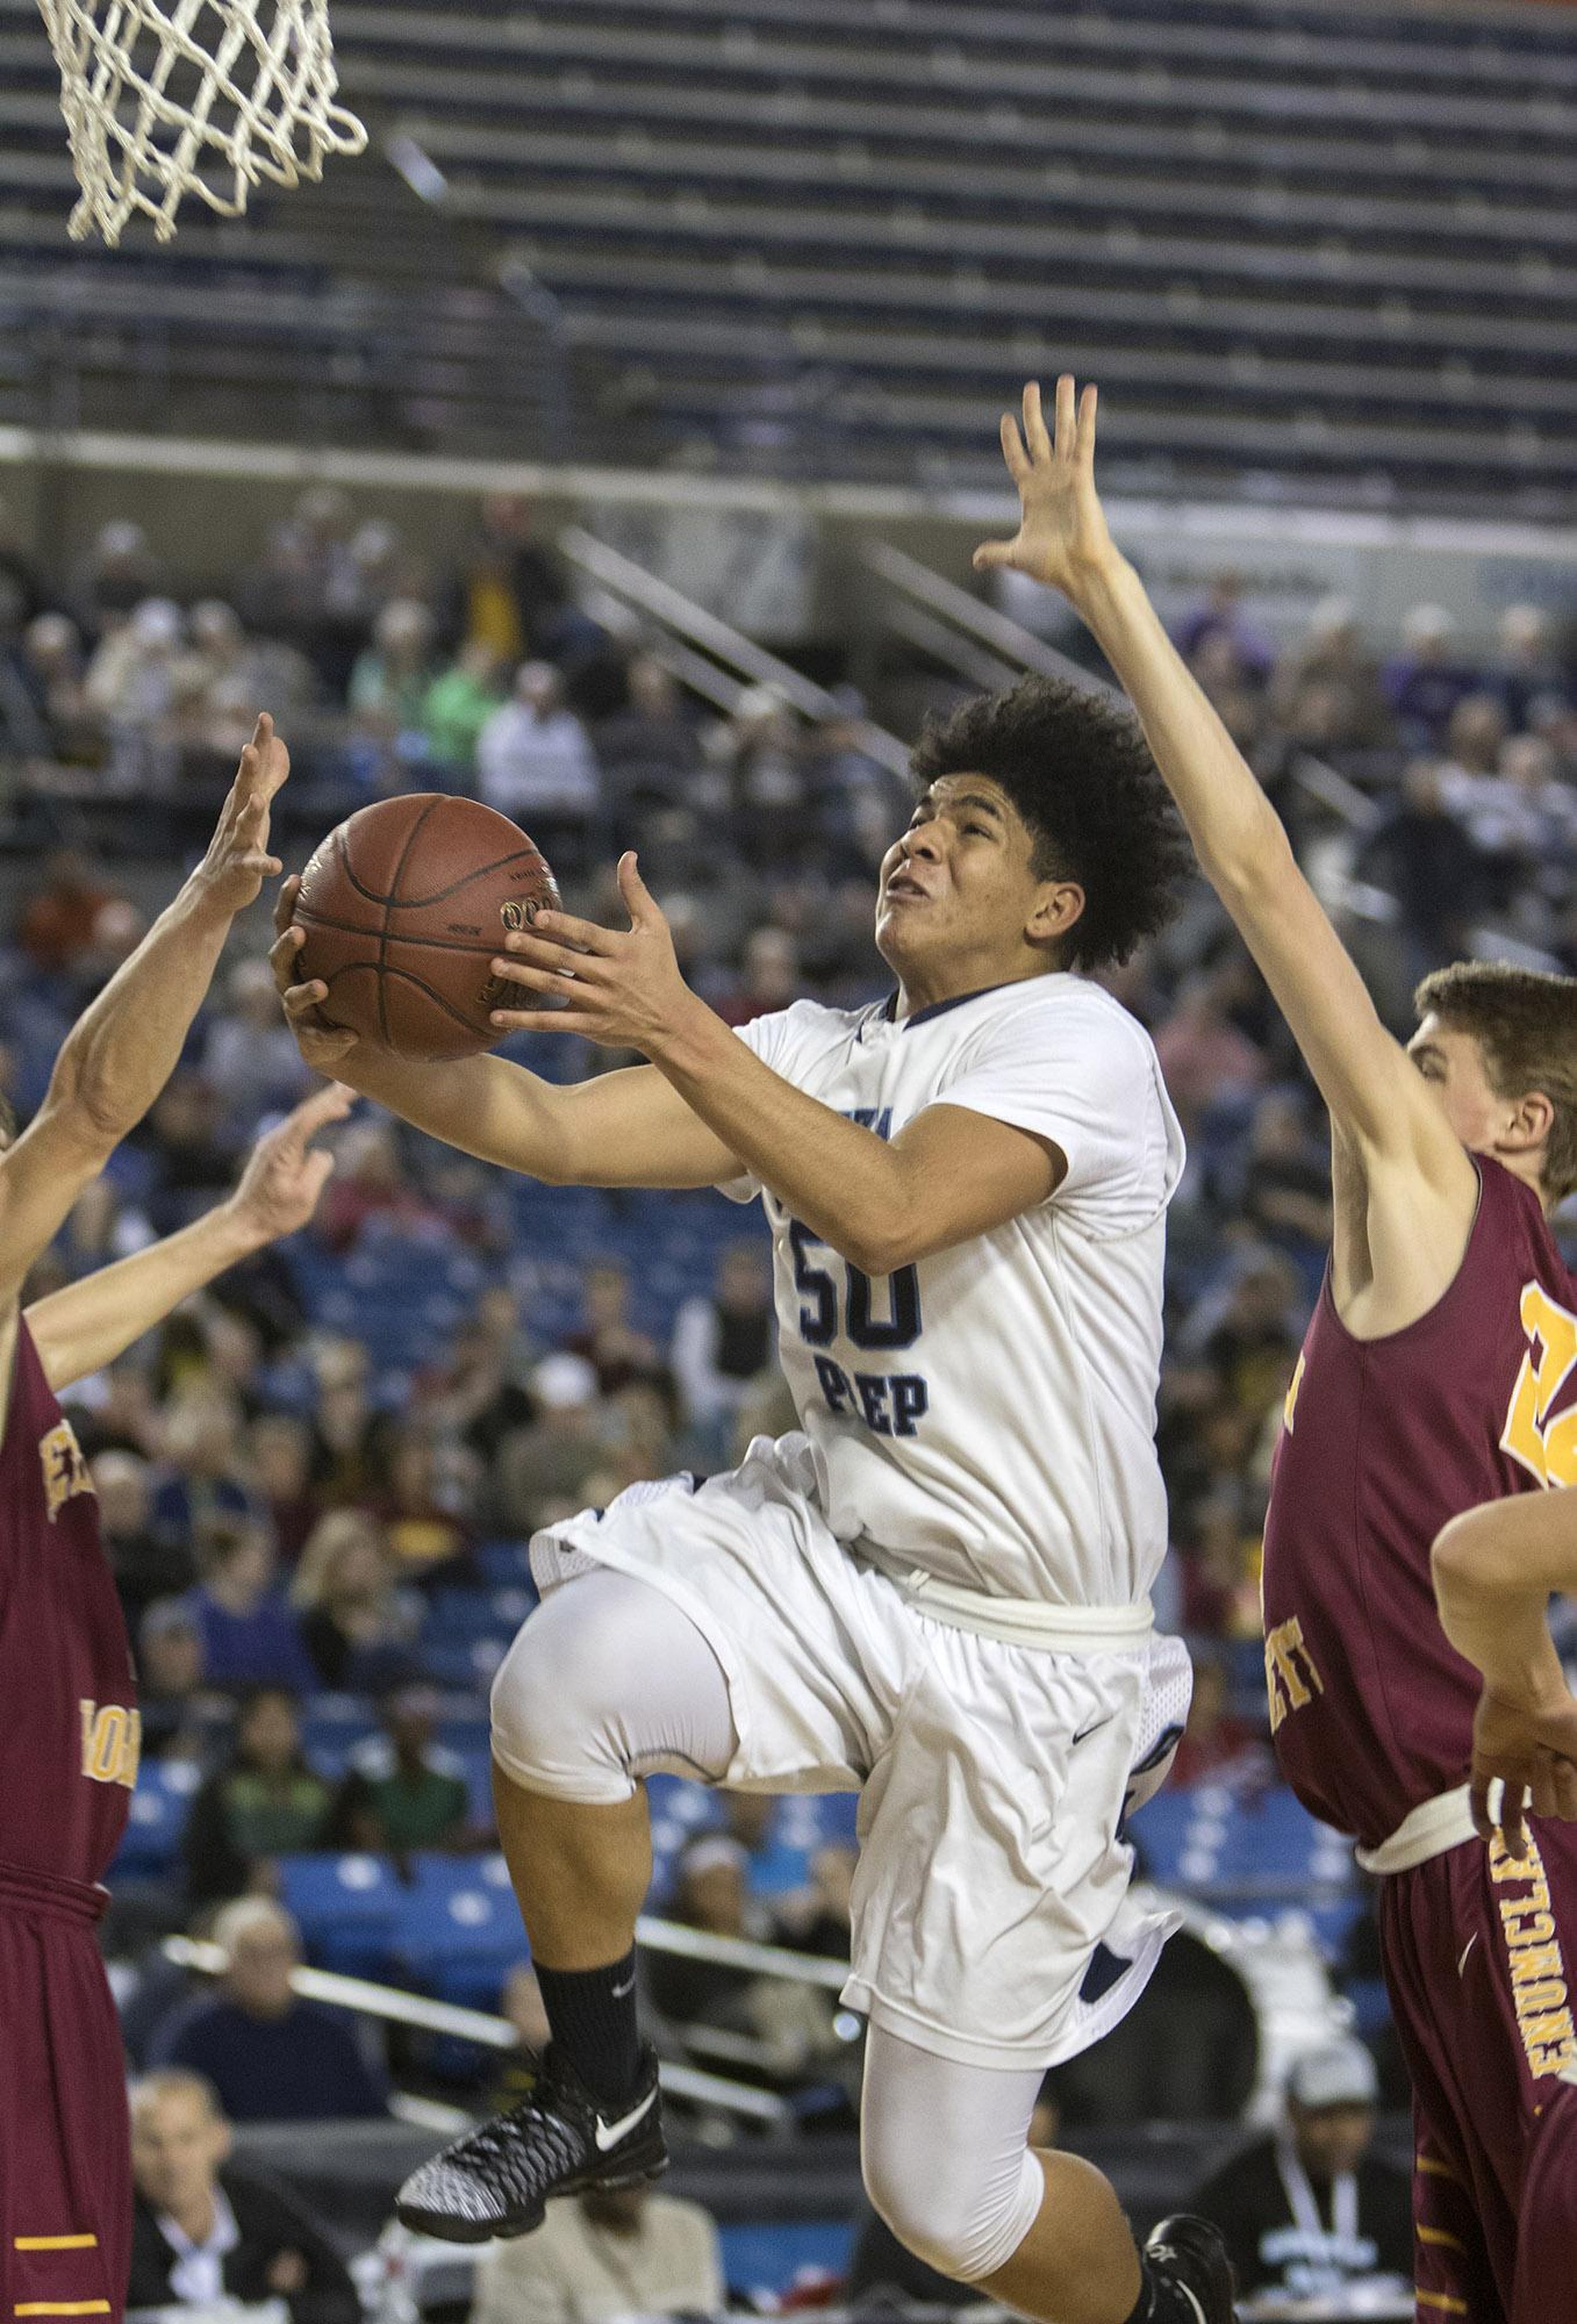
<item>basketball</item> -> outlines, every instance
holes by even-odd
[[[416,1062],[450,1060],[487,1050],[502,1038],[488,1014],[500,1005],[528,1006],[518,987],[500,987],[489,965],[508,934],[560,901],[548,862],[526,834],[503,815],[472,798],[420,792],[401,796],[361,809],[327,834],[306,866],[293,915],[308,936],[299,955],[299,981],[320,980],[328,987],[321,1019]]]

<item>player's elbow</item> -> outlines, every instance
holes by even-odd
[[[136,1124],[138,1115],[127,1117],[124,1104],[118,1102],[112,1082],[96,1069],[91,1059],[82,1065],[63,1051],[59,1058],[37,1120],[47,1130],[53,1142],[71,1150],[85,1165],[98,1167]]]
[[[1485,1510],[1474,1509],[1452,1517],[1436,1535],[1431,1549],[1431,1572],[1437,1597],[1442,1600],[1488,1584],[1493,1579],[1486,1559],[1490,1544]]]

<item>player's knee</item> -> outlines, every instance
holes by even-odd
[[[523,1625],[494,1677],[490,1701],[493,1755],[506,1775],[527,1789],[587,1803],[610,1803],[630,1796],[634,1781],[621,1763],[616,1736],[620,1718],[613,1667],[595,1623],[563,1619],[552,1598]]]
[[[882,2137],[864,2136],[861,2159],[865,2189],[875,2210],[899,2242],[940,2273],[964,2282],[981,2282],[991,2277],[1013,2256],[1032,2225],[1044,2185],[1038,2165],[1026,2153],[1024,2173],[996,2188],[984,2185],[956,2157],[936,2158],[929,2169],[916,2169],[913,2153],[896,2152]]]

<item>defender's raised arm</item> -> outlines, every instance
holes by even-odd
[[[1243,936],[1298,1042],[1339,1130],[1366,1159],[1393,1158],[1469,1205],[1475,1187],[1472,1169],[1404,1051],[1381,1024],[1366,988],[1293,855],[1286,831],[1213,708],[1166,633],[1138,576],[1111,540],[1093,478],[1098,393],[1065,375],[1057,383],[1054,437],[1047,429],[1037,385],[1024,389],[1022,426],[1004,416],[1001,431],[1005,460],[1019,493],[1023,522],[1013,540],[982,545],[974,554],[977,569],[1010,567],[1062,592],[1095,636],[1142,721],[1152,751],[1186,824],[1203,870]]]

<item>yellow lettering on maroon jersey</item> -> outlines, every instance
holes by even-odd
[[[1552,1416],[1551,1407],[1577,1365],[1577,1317],[1549,1296],[1536,1280],[1522,1288],[1519,1316],[1529,1344],[1514,1388],[1499,1444],[1543,1485],[1565,1487],[1577,1484],[1577,1406]]]
[[[71,1498],[95,1490],[83,1454],[69,1422],[63,1418],[41,1439],[39,1443],[47,1517],[53,1524],[61,1507]]]
[[[1300,1620],[1295,1616],[1278,1625],[1266,1636],[1264,1654],[1271,1731],[1274,1735],[1289,1711],[1301,1709],[1323,1692],[1323,1679],[1302,1636]]]
[[[1513,1858],[1498,1834],[1490,1842],[1489,1865],[1492,1881],[1517,1886],[1524,1893],[1499,1899],[1513,2004],[1531,2074],[1536,2079],[1569,2075],[1577,2062],[1577,2025],[1573,2022],[1558,1931],[1550,1907],[1550,1895],[1536,1842],[1528,1835],[1526,1858]]]
[[[88,1699],[80,1699],[82,1775],[94,1782],[119,1784],[131,1790],[135,1786],[140,1757],[141,1726],[139,1711],[118,1705],[97,1705]]]
[[[1288,1434],[1294,1433],[1296,1407],[1306,1365],[1306,1353],[1301,1351],[1286,1394],[1284,1407],[1284,1426]]]

